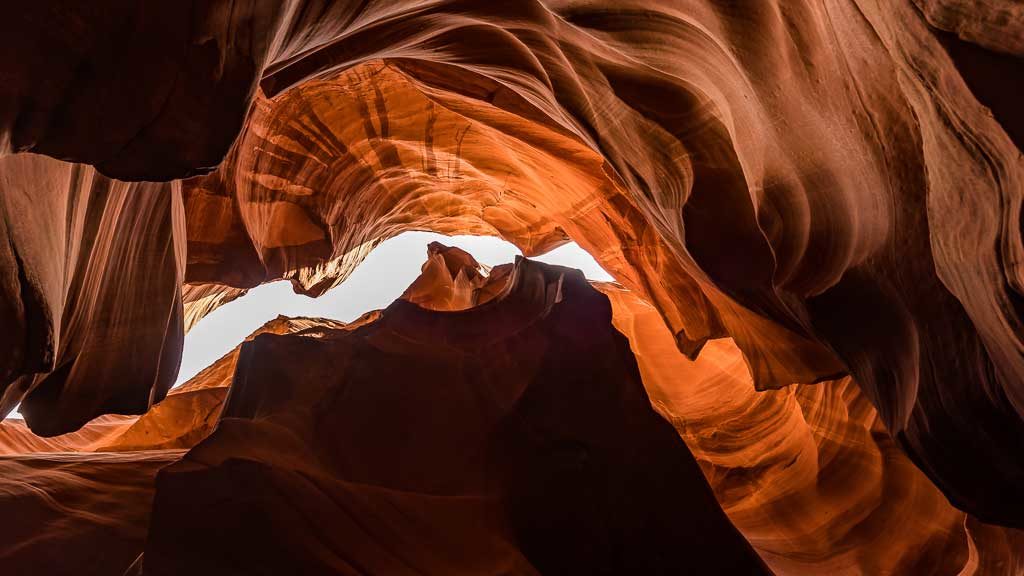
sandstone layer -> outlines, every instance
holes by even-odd
[[[984,524],[955,510],[895,446],[870,406],[849,381],[756,393],[742,367],[742,355],[729,341],[713,341],[695,362],[682,355],[654,307],[616,284],[597,283],[609,299],[615,327],[627,336],[652,404],[687,443],[724,512],[775,573],[1013,575],[1024,566],[1024,533]],[[190,448],[212,432],[239,362],[240,346],[172,392],[142,418],[102,416],[73,434],[39,439],[13,421],[0,424],[9,463],[34,470],[37,461],[75,461],[95,469],[89,485],[68,472],[48,481],[34,479],[49,501],[81,499],[74,494],[105,482],[131,486],[139,507],[153,496],[152,475],[117,477],[136,458],[146,470],[167,446]],[[208,497],[233,510],[212,516],[226,519],[247,516],[246,527],[218,528],[232,534],[265,529],[266,520],[252,519],[252,510],[283,511],[280,492],[257,491],[241,499],[238,487],[252,485],[244,476],[288,466],[280,455],[302,453],[293,449],[282,450],[248,432],[268,428],[263,418],[242,417],[225,425],[245,432],[215,435],[167,474],[185,469],[197,472],[201,483],[236,463],[264,462],[253,471],[233,475],[222,496],[209,496],[202,487],[163,495],[164,509],[184,523],[186,516],[211,516],[203,504]],[[421,275],[390,310],[418,310],[416,326],[431,326],[429,311],[440,313],[495,307],[494,300],[506,298],[516,276],[510,264],[487,269],[462,250],[432,243]],[[281,385],[290,373],[306,381],[326,383],[362,364],[367,354],[359,353],[348,370],[329,369],[330,379],[294,369],[337,357],[337,351],[292,353],[310,339],[338,339],[343,332],[373,325],[382,316],[376,311],[349,325],[322,319],[274,319],[245,340],[250,343],[261,334],[294,334],[299,340],[289,343],[291,362],[276,362],[278,372],[263,365],[274,358],[253,351],[259,381],[283,390],[309,390],[310,384]],[[56,520],[57,508],[27,517],[24,530],[59,534],[69,549],[85,551],[115,547],[114,558],[134,557],[131,574],[141,574],[145,563],[138,537],[126,544],[91,526],[125,523],[92,498],[79,505],[80,516]],[[208,569],[200,560],[213,552],[202,547],[193,530],[172,530],[155,544],[164,559],[149,564],[188,564],[190,571]],[[403,392],[399,401],[377,397],[387,389],[378,378],[358,397],[388,406],[388,410],[367,408],[360,402],[344,408],[369,419],[371,429],[387,425],[384,415],[402,406],[417,413],[436,402],[429,397],[413,399]],[[358,445],[345,450],[349,464],[379,465],[379,457],[365,458],[365,451],[381,433],[320,434],[322,427],[303,435],[305,444],[340,437]],[[441,376],[446,383],[423,384],[424,369],[415,377],[384,378],[395,370],[361,366],[354,372],[373,374],[406,392],[414,384],[421,394],[450,388],[451,376]],[[340,415],[320,404],[272,427],[274,438],[291,438],[315,416],[334,420]],[[43,566],[45,548],[17,546],[0,563],[7,566]],[[277,562],[305,562],[307,539],[292,534],[289,547],[267,546]],[[404,479],[437,474],[435,458],[397,458]],[[392,543],[392,550],[406,549],[382,532],[371,530],[348,557]],[[444,426],[434,425],[406,437],[426,438],[453,425],[456,403],[444,403],[431,410],[445,412]],[[442,554],[419,559],[446,574],[454,568]],[[145,511],[119,530],[148,533]],[[313,459],[312,464],[320,478],[337,478],[339,470]],[[453,508],[443,505],[423,512],[434,521],[448,517]],[[376,517],[379,502],[354,510],[352,518]],[[0,505],[24,507],[24,493],[19,489]],[[277,531],[303,533],[286,527],[305,512],[292,510]],[[441,545],[459,526],[435,527]],[[291,396],[284,400],[272,413],[297,411]],[[254,560],[236,555],[222,561],[239,568]],[[425,455],[447,455],[449,447],[420,448]],[[447,347],[434,331],[424,347]],[[308,501],[301,487],[287,502]],[[399,411],[399,424],[420,421]],[[204,453],[221,464],[209,471]],[[223,535],[204,546],[224,547]],[[403,525],[406,533],[416,532],[416,526]],[[105,465],[113,457],[122,468]],[[349,540],[331,545],[348,549]],[[540,290],[531,296],[547,302]],[[407,364],[390,359],[386,366]]]
[[[612,326],[609,302],[587,284],[579,272],[521,260],[509,272],[499,295],[490,302],[461,311],[428,310],[401,298],[381,313],[380,319],[355,329],[323,331],[319,338],[262,335],[242,346],[232,390],[216,432],[159,475],[143,573],[148,574],[498,574],[674,574],[683,566],[703,574],[769,574],[756,553],[723,514],[695,461],[675,431],[651,407],[627,342]],[[213,520],[197,524],[194,518],[205,515]]]
[[[778,431],[803,485],[842,487],[840,498],[857,499],[853,488],[915,495],[905,508],[926,521],[901,535],[935,551],[924,558],[967,558],[965,566],[990,567],[985,550],[1014,550],[1013,528],[1024,528],[1024,372],[1022,200],[1024,195],[1023,10],[1016,0],[711,0],[329,1],[146,3],[115,1],[102,8],[68,0],[39,0],[0,17],[0,382],[0,414],[20,405],[33,434],[55,438],[104,421],[108,426],[51,444],[59,449],[91,446],[118,425],[108,415],[141,415],[164,399],[177,373],[184,331],[205,314],[264,282],[287,278],[300,293],[316,296],[339,284],[378,242],[406,230],[497,235],[536,255],[572,238],[663,324],[658,348],[721,359],[735,385],[709,410],[700,397],[681,408],[686,382],[663,377],[679,359],[663,351],[644,372],[656,382],[644,381],[670,418],[684,409],[724,415],[735,402],[797,423]],[[716,491],[727,512],[760,477],[768,493],[754,498],[749,527],[771,502],[777,514],[818,500],[786,500],[795,480],[759,473],[733,476],[738,491]],[[791,530],[835,525],[868,551],[873,527],[901,517],[895,508],[866,507],[855,520],[793,515]],[[441,308],[474,305],[477,276],[452,279]],[[171,416],[153,409],[148,421],[212,422],[190,403]],[[790,560],[828,557],[832,546],[815,551],[773,547]],[[893,570],[912,570],[918,560],[889,558]],[[43,447],[20,431],[18,447]],[[867,460],[881,462],[859,477],[854,471]],[[967,516],[962,522],[934,490]]]

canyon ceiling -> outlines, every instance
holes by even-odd
[[[1024,155],[1024,4],[1016,0],[534,0],[85,2],[38,0],[8,9],[0,27],[0,415],[19,407],[26,421],[0,423],[0,569],[17,574],[1019,574],[1024,572]],[[500,236],[531,256],[575,240],[617,281],[589,284],[579,272],[523,259],[488,271],[462,250],[431,244],[422,274],[394,304],[348,325],[324,319],[278,319],[185,385],[174,389],[185,332],[209,312],[265,282],[288,279],[297,292],[316,297],[341,283],[378,242],[408,230]]]

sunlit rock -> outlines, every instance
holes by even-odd
[[[43,442],[19,427],[4,444],[14,450],[89,450],[128,422],[134,449],[156,438],[177,445],[199,441],[170,430],[211,428],[218,399],[168,394],[177,372],[184,332],[205,314],[264,282],[287,278],[298,292],[316,297],[342,282],[378,242],[410,229],[501,236],[531,256],[573,239],[648,309],[637,339],[657,342],[657,355],[634,343],[649,388],[669,417],[688,410],[707,426],[746,406],[764,406],[729,421],[738,436],[762,430],[779,443],[765,447],[761,437],[701,445],[707,430],[682,428],[732,521],[754,530],[767,510],[785,526],[766,524],[748,539],[778,553],[777,567],[824,561],[823,571],[1015,570],[1004,554],[1019,542],[1005,527],[1024,528],[1024,367],[1022,201],[1024,195],[1022,9],[1015,0],[770,0],[738,3],[703,0],[453,2],[292,0],[283,2],[120,3],[99,9],[83,1],[45,0],[21,4],[0,21],[0,411],[20,406],[33,433],[62,439]],[[451,312],[482,307],[502,296],[483,270],[448,276],[428,262],[435,280],[410,288],[409,299]],[[699,362],[706,353],[729,391],[708,393],[703,368],[685,370],[697,383],[664,377],[679,352]],[[765,448],[765,460],[728,454],[744,446]],[[823,517],[843,500],[858,518]],[[718,481],[709,470],[755,467]],[[688,384],[705,392],[684,403]],[[835,528],[817,541],[806,533]],[[835,485],[842,495],[814,494]]]

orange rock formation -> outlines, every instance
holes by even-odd
[[[40,0],[0,18],[0,401],[2,414],[20,404],[30,430],[5,429],[4,451],[94,449],[116,436],[129,448],[188,445],[207,434],[223,389],[167,395],[179,363],[183,332],[205,314],[262,282],[288,278],[298,291],[315,297],[341,282],[378,241],[406,230],[499,235],[530,256],[574,239],[620,283],[604,289],[616,303],[616,325],[630,338],[652,400],[689,443],[726,513],[772,567],[781,572],[1013,572],[1019,569],[1020,529],[1024,526],[1024,332],[1022,328],[1024,147],[1024,8],[1014,0],[771,0],[739,3],[714,0],[356,2],[317,0],[92,5],[64,0]],[[485,306],[507,285],[437,248],[431,260],[458,262],[447,277],[434,265],[406,297],[439,312]]]
[[[900,573],[966,574],[1013,574],[1020,568],[1022,533],[986,526],[953,509],[894,446],[873,411],[849,382],[756,393],[742,370],[742,355],[727,341],[712,342],[695,363],[682,356],[653,306],[613,283],[596,285],[609,297],[616,327],[629,338],[653,404],[688,443],[725,512],[771,568],[781,574],[804,574],[827,570],[847,574]],[[0,424],[11,462],[45,462],[53,456],[26,452],[122,450],[121,461],[172,462],[181,451],[162,457],[160,447],[189,448],[212,431],[208,414],[218,416],[238,360],[239,347],[170,394],[141,419],[101,417],[73,434],[41,440],[14,422]],[[512,265],[487,270],[462,250],[432,243],[421,275],[402,296],[422,310],[461,311],[484,305],[506,294],[514,277]],[[349,325],[321,319],[275,319],[246,339],[265,333],[323,338],[376,321],[380,314],[372,313]],[[265,459],[281,450],[266,451],[263,441],[216,440],[207,449],[224,456]],[[8,566],[39,563],[37,547],[7,557]],[[69,521],[81,539],[68,538],[81,549],[86,538],[107,546],[104,539]],[[135,480],[139,503],[149,503],[151,476]],[[49,489],[59,496],[79,485],[72,474]],[[103,477],[105,455],[99,454],[95,476]],[[146,522],[124,527],[145,535]],[[86,454],[63,456],[90,463]],[[120,554],[141,553],[141,544]],[[103,519],[102,509],[88,509],[84,509]],[[171,550],[187,545],[172,539]],[[411,464],[406,477],[420,469]],[[263,504],[276,506],[274,497]]]
[[[300,573],[305,574],[402,574],[671,573],[684,564],[701,573],[746,574],[768,573],[757,554],[726,519],[691,454],[675,432],[650,406],[626,340],[612,327],[609,302],[587,284],[579,272],[521,260],[503,278],[501,292],[489,302],[460,311],[430,310],[400,299],[363,327],[325,330],[319,338],[261,335],[242,347],[229,400],[215,432],[159,475],[144,564],[146,574]],[[195,524],[195,517],[206,514],[217,520]]]

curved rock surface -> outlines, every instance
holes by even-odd
[[[170,392],[164,400],[154,406],[118,435],[101,444],[97,449],[107,451],[123,451],[180,448],[190,448],[208,436],[215,428],[234,376],[241,346],[262,333],[313,335],[322,330],[339,330],[357,326],[359,322],[348,325],[337,321],[320,318],[290,318],[279,316],[260,327],[232,350],[195,376]]]
[[[730,520],[776,573],[901,574],[1014,575],[1024,566],[1021,532],[983,524],[954,509],[894,445],[874,411],[849,381],[756,393],[742,367],[742,354],[726,340],[711,342],[696,362],[683,357],[654,307],[616,284],[595,284],[610,300],[615,327],[628,337],[653,405],[687,443]],[[137,457],[145,469],[156,449],[170,446],[188,448],[211,433],[235,373],[240,346],[170,394],[144,417],[101,417],[74,433],[47,439],[35,437],[17,422],[0,423],[10,464],[35,470],[38,462],[71,461],[94,470],[87,484],[75,473],[62,474],[49,481],[35,479],[37,490],[53,496],[40,502],[79,501],[74,491],[95,488],[98,482],[127,482],[102,475],[122,469],[106,463],[115,457],[123,468]],[[489,270],[463,251],[433,243],[422,272],[392,309],[466,311],[507,297],[516,267],[506,264]],[[119,557],[142,553],[141,545],[113,544],[111,532],[97,533],[89,526],[121,523],[88,498],[78,505],[83,519],[45,520],[51,512],[34,513],[25,525],[58,534],[72,550],[125,545]],[[274,319],[246,339],[247,343],[264,333],[328,340],[380,319],[379,311],[347,325],[324,319]],[[246,434],[243,442],[232,436],[214,438],[196,450],[216,453],[217,462],[238,457],[281,466],[280,454],[294,454],[295,450],[266,450],[266,443]],[[30,566],[42,552],[40,547],[18,547],[0,566]],[[260,492],[247,505],[280,510],[279,497]],[[131,487],[140,504],[149,500],[152,472]],[[285,422],[276,435],[292,436],[295,422],[309,422],[306,416]],[[398,459],[409,463],[403,479],[428,473],[407,458]],[[429,399],[409,402],[406,395],[388,406],[426,406]],[[188,498],[164,496],[177,515]],[[264,421],[229,423],[229,427],[264,429]],[[121,456],[98,453],[94,459],[81,451],[119,449]],[[20,488],[4,505],[23,507]],[[350,409],[379,420],[386,411]],[[278,390],[307,389],[282,384],[268,371]],[[376,531],[371,537],[377,547],[390,540]],[[129,574],[140,574],[145,563],[140,557]],[[145,523],[121,528],[145,534]],[[374,398],[382,383],[375,381],[368,393]],[[427,514],[435,519],[449,508],[441,507]],[[170,547],[187,548],[179,536]],[[280,363],[282,369],[294,370],[295,363]],[[442,345],[443,338],[431,338],[431,346]],[[362,443],[373,434],[361,434],[355,442]],[[285,556],[301,556],[294,546]],[[319,435],[309,434],[306,441],[318,441]]]
[[[983,524],[952,507],[920,471],[899,451],[870,405],[850,379],[765,392],[755,392],[739,351],[729,340],[710,341],[695,362],[682,355],[654,307],[617,284],[592,283],[611,300],[614,326],[628,337],[653,405],[675,427],[692,451],[727,515],[774,571],[780,574],[918,574],[951,575],[1016,574],[1024,565],[1024,548],[1018,547],[1022,532]],[[436,310],[461,310],[491,299],[507,281],[507,265],[488,270],[463,251],[433,243],[421,275],[402,297]]]
[[[737,347],[726,339],[710,342],[695,362],[676,352],[673,340],[654,307],[619,286],[599,282],[596,286],[611,299],[615,326],[629,338],[654,407],[675,426],[701,465],[724,511],[778,574],[931,574],[935,575],[1016,574],[1024,561],[1024,548],[1015,549],[1001,544],[1020,537],[1021,532],[971,522],[995,533],[976,536],[976,531],[965,530],[966,515],[952,507],[933,484],[899,451],[871,405],[850,379],[756,393]],[[987,565],[970,557],[979,545],[986,548]]]
[[[26,420],[38,434],[54,435],[75,430],[96,416],[109,413],[140,414],[166,394],[177,375],[183,337],[181,285],[185,261],[180,183],[128,183],[111,180],[87,166],[69,164],[37,155],[17,155],[0,158],[0,202],[3,212],[0,248],[0,320],[6,328],[0,336],[0,413],[5,415],[19,403]]]
[[[299,292],[315,296],[339,284],[378,241],[408,229],[499,235],[533,255],[573,238],[628,290],[656,309],[679,351],[694,358],[716,338],[731,337],[756,388],[814,395],[800,383],[851,391],[841,403],[832,391],[800,408],[827,412],[832,425],[874,414],[902,452],[971,522],[1024,527],[1024,330],[1021,325],[1024,250],[1020,227],[1024,176],[1020,5],[1013,0],[780,0],[728,3],[709,0],[357,2],[318,0],[144,4],[117,1],[102,10],[78,1],[43,0],[25,4],[0,22],[0,324],[0,413],[20,404],[32,431],[48,436],[70,433],[103,414],[141,414],[164,397],[176,374],[184,329],[206,313],[263,282],[288,278]],[[452,281],[450,307],[473,291]],[[918,484],[915,474],[898,472],[900,488]],[[968,547],[968,556],[983,567],[982,547]]]
[[[186,451],[208,436],[216,426],[235,371],[240,345],[180,387],[171,390],[167,397],[142,416],[100,416],[75,432],[48,438],[35,436],[20,419],[0,422],[0,518],[0,571],[6,574],[86,575],[105,576],[137,573],[147,536],[157,470],[181,459]],[[260,327],[246,341],[264,333],[315,336],[326,330],[335,331],[358,326],[320,318],[277,318]],[[372,321],[377,315],[371,314],[360,322]]]
[[[579,271],[519,260],[502,281],[500,294],[487,303],[460,311],[432,311],[400,298],[376,320],[353,330],[325,330],[319,338],[261,335],[242,346],[232,390],[216,431],[177,463],[160,471],[142,573],[147,575],[265,573],[340,574],[673,574],[682,569],[705,574],[770,574],[752,548],[726,519],[692,456],[673,429],[651,407],[627,341],[612,327],[609,301],[588,285]]]
[[[159,469],[182,458],[182,450],[157,450],[141,452],[117,453],[91,453],[79,452],[0,455],[0,510],[4,518],[0,533],[0,566],[6,574],[119,576],[139,558],[145,542],[153,497],[153,482]]]

